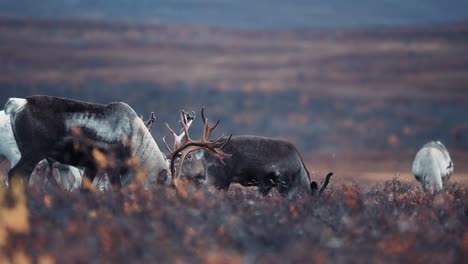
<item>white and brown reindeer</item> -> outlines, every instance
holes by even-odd
[[[10,167],[15,166],[20,159],[21,154],[14,137],[9,114],[8,116],[3,109],[0,113],[0,136],[1,140],[0,147],[0,162],[7,160],[10,162]],[[57,163],[53,163],[53,168],[59,172],[60,181],[59,181],[65,190],[73,190],[78,189],[81,185],[81,181],[82,173],[77,168]],[[49,174],[49,165],[46,159],[44,159],[37,164],[34,171],[32,173],[30,184],[34,184],[38,181],[46,182],[50,180],[50,178],[43,179],[39,179],[38,175],[42,175],[44,172]],[[5,179],[4,185],[8,186],[8,181]]]
[[[446,148],[440,141],[431,141],[423,146],[416,154],[412,167],[412,171],[417,181],[421,183],[424,189],[432,193],[442,190],[444,184],[451,176],[454,170],[454,165]]]
[[[59,163],[60,162],[50,162],[46,159],[42,159],[36,166],[31,174],[30,180],[28,184],[31,186],[42,186],[46,185],[59,186],[68,191],[73,191],[81,189],[82,181],[83,171],[75,167]],[[6,114],[3,109],[0,113],[0,135],[1,139],[0,148],[0,162],[7,160],[10,162],[10,166],[12,167],[20,160],[21,156],[19,149],[14,137],[10,119],[10,116]],[[106,174],[100,173],[95,181],[96,189],[103,191],[109,189],[110,184]],[[145,122],[148,129],[150,132],[156,120],[153,112],[151,112],[149,120]],[[84,138],[77,135],[74,139],[74,147],[80,147],[79,142],[84,143]],[[113,155],[108,147],[101,146],[101,152],[107,150],[107,154]],[[63,145],[67,142],[65,141],[59,143],[58,145]],[[8,180],[3,183],[8,187]],[[113,163],[117,163],[119,162],[113,159]],[[87,153],[88,156],[93,153]],[[99,150],[98,145],[96,150]],[[54,173],[55,170],[59,173]],[[90,147],[88,143],[88,149]]]
[[[138,167],[145,176],[145,183],[154,183],[163,178],[166,185],[170,184],[169,168],[163,155],[144,123],[130,106],[121,102],[106,105],[90,103],[62,98],[38,95],[25,98],[10,98],[5,105],[5,113],[10,116],[12,131],[21,156],[17,163],[12,167],[8,173],[9,180],[17,178],[27,183],[34,168],[38,162],[44,159],[50,159],[65,164],[78,166],[82,163],[91,162],[91,159],[84,162],[73,158],[73,150],[69,148],[73,141],[73,132],[75,128],[83,132],[87,139],[105,149],[124,148],[128,151],[128,157],[138,162]],[[126,185],[132,182],[134,173],[122,169],[120,177],[120,184]],[[89,165],[85,166],[85,176],[92,182],[98,170]]]
[[[220,137],[210,142],[220,152],[207,152],[197,146],[198,142],[193,141],[188,134],[189,125],[182,117],[183,133],[186,137],[186,141],[171,154],[171,170],[174,171],[175,164],[179,164],[179,171],[184,173],[183,177],[189,178],[194,176],[181,168],[186,157],[192,154],[193,158],[204,163],[204,175],[200,178],[198,170],[194,180],[198,181],[202,178],[209,184],[226,191],[232,183],[238,183],[244,186],[257,186],[260,193],[265,195],[273,188],[277,188],[281,195],[292,198],[301,191],[312,194],[321,193],[325,190],[333,173],[331,172],[326,175],[324,182],[320,189],[316,181],[311,181],[309,173],[299,153],[293,144],[285,140],[265,137],[247,135]],[[219,120],[215,125],[210,127],[202,109],[201,115],[204,126],[204,131],[201,142],[208,142],[213,130],[218,126]],[[175,159],[182,160],[176,163]]]

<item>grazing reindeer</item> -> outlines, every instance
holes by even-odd
[[[169,185],[170,181],[169,169],[162,153],[144,123],[130,106],[122,102],[105,105],[89,103],[56,97],[46,96],[32,96],[24,99],[20,98],[10,98],[5,105],[5,113],[10,115],[13,132],[21,154],[21,158],[16,165],[11,168],[8,174],[9,180],[16,177],[27,182],[34,167],[41,159],[48,158],[54,151],[52,159],[65,164],[66,158],[58,154],[61,147],[66,151],[71,139],[66,137],[72,136],[72,130],[77,127],[96,144],[113,145],[127,148],[130,158],[138,160],[139,166],[146,178],[146,183],[156,182],[164,177],[164,183]],[[126,172],[120,179],[122,185],[131,183],[133,177],[131,172]],[[86,166],[84,175],[92,182],[96,174],[94,169]],[[76,153],[68,153],[73,157]]]
[[[231,183],[238,183],[244,186],[258,186],[259,192],[265,195],[275,186],[283,196],[293,197],[300,190],[314,194],[317,192],[322,193],[326,188],[333,173],[328,173],[322,186],[319,191],[317,182],[311,182],[308,171],[299,153],[293,144],[283,140],[264,137],[245,135],[239,136],[221,137],[213,141],[224,151],[232,156],[224,162],[222,158],[226,155],[213,155],[202,150],[193,149],[183,154],[186,155],[195,151],[201,151],[196,155],[202,155],[205,163],[205,173],[207,182],[215,186],[220,189],[227,190]],[[204,109],[202,109],[202,119],[205,126],[204,134],[202,139],[206,140],[210,137],[213,130],[219,124],[219,120],[213,127],[208,127],[207,120],[204,115]],[[188,128],[184,127],[186,135]],[[183,152],[183,147],[178,149]],[[186,145],[190,146],[190,140]]]
[[[422,183],[424,189],[432,193],[443,189],[443,183],[450,178],[454,169],[454,165],[446,148],[440,141],[431,141],[423,146],[416,154],[412,167],[412,171],[417,181]]]

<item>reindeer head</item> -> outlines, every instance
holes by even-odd
[[[205,165],[201,151],[207,151],[212,155],[219,158],[221,160],[231,156],[223,152],[224,145],[229,141],[231,137],[223,143],[221,143],[222,136],[214,140],[209,139],[214,129],[216,128],[220,121],[217,122],[214,126],[210,127],[204,114],[204,108],[202,108],[201,114],[204,125],[204,129],[202,137],[200,140],[195,140],[191,138],[188,131],[195,117],[194,113],[190,114],[184,111],[181,112],[182,131],[178,136],[170,126],[166,124],[169,130],[174,137],[174,146],[172,150],[163,137],[163,140],[169,153],[169,159],[171,172],[175,186],[182,193],[184,189],[181,185],[181,180],[189,181],[191,185],[199,185],[204,181],[205,175]],[[184,165],[187,160],[187,166]],[[189,177],[184,177],[185,174]]]
[[[199,155],[187,155],[186,159],[183,166],[177,166],[179,164],[182,153],[180,152],[176,158],[174,162],[177,163],[175,167],[180,167],[178,168],[182,171],[179,173],[180,177],[186,177],[189,179],[194,179],[195,185],[200,185],[204,179],[204,162],[200,154],[202,153],[201,151],[194,153]],[[166,141],[166,136],[163,137],[163,141],[169,153],[167,156],[167,161],[169,168],[171,165],[171,156],[174,151],[182,146],[185,135],[184,129],[182,129],[178,135],[166,122],[166,125],[173,138],[174,141],[172,149]],[[182,110],[181,119],[178,123],[186,124],[188,130],[193,122],[195,118],[195,111],[189,112]]]

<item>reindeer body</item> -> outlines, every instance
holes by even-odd
[[[445,146],[439,141],[431,141],[423,146],[416,155],[412,167],[412,171],[416,178],[423,186],[427,190],[431,192],[443,190],[443,182],[449,179],[453,172],[454,168],[453,163]]]
[[[299,153],[293,144],[284,140],[257,136],[242,135],[240,136],[234,136],[223,146],[223,151],[231,155],[231,157],[225,159],[224,163],[218,158],[212,156],[204,150],[199,150],[204,154],[202,159],[205,163],[206,170],[205,171],[206,183],[216,186],[217,188],[227,190],[231,183],[238,183],[244,186],[258,186],[259,192],[265,195],[274,187],[283,195],[291,197],[300,191],[311,193],[316,192],[317,186],[316,182],[311,183],[308,171]],[[223,143],[229,138],[225,137],[219,143]],[[199,156],[198,152],[195,159]]]
[[[159,176],[167,176],[169,170],[164,157],[142,120],[138,117],[133,109],[125,103],[113,103],[106,105],[89,103],[56,97],[46,96],[32,96],[25,99],[15,98],[10,98],[5,106],[5,112],[11,115],[11,121],[13,132],[21,154],[21,158],[18,162],[9,172],[9,178],[17,176],[27,181],[35,165],[42,159],[51,157],[62,163],[80,163],[72,156],[80,153],[69,153],[66,147],[62,148],[63,154],[68,153],[68,158],[59,151],[61,147],[57,147],[57,143],[66,142],[68,137],[72,136],[72,131],[76,128],[83,132],[98,144],[119,144],[129,149],[131,158],[137,158],[140,166],[147,178],[147,183],[156,182]],[[132,174],[122,174],[121,183],[126,185],[132,181]],[[92,181],[95,175],[85,173]],[[85,164],[89,170],[89,164]]]

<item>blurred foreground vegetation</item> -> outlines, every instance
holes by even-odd
[[[274,263],[294,262],[309,263],[338,262],[377,262],[460,263],[468,257],[468,192],[465,185],[449,185],[444,192],[433,195],[426,194],[418,188],[395,180],[370,187],[354,185],[336,185],[328,190],[320,197],[303,196],[293,201],[283,199],[276,191],[263,198],[254,188],[233,187],[227,192],[201,188],[187,199],[179,198],[174,189],[159,187],[145,190],[136,185],[125,188],[118,192],[96,193],[69,193],[61,190],[42,187],[32,188],[25,191],[17,186],[10,189],[0,189],[0,263],[112,263],[173,262],[192,263]]]

